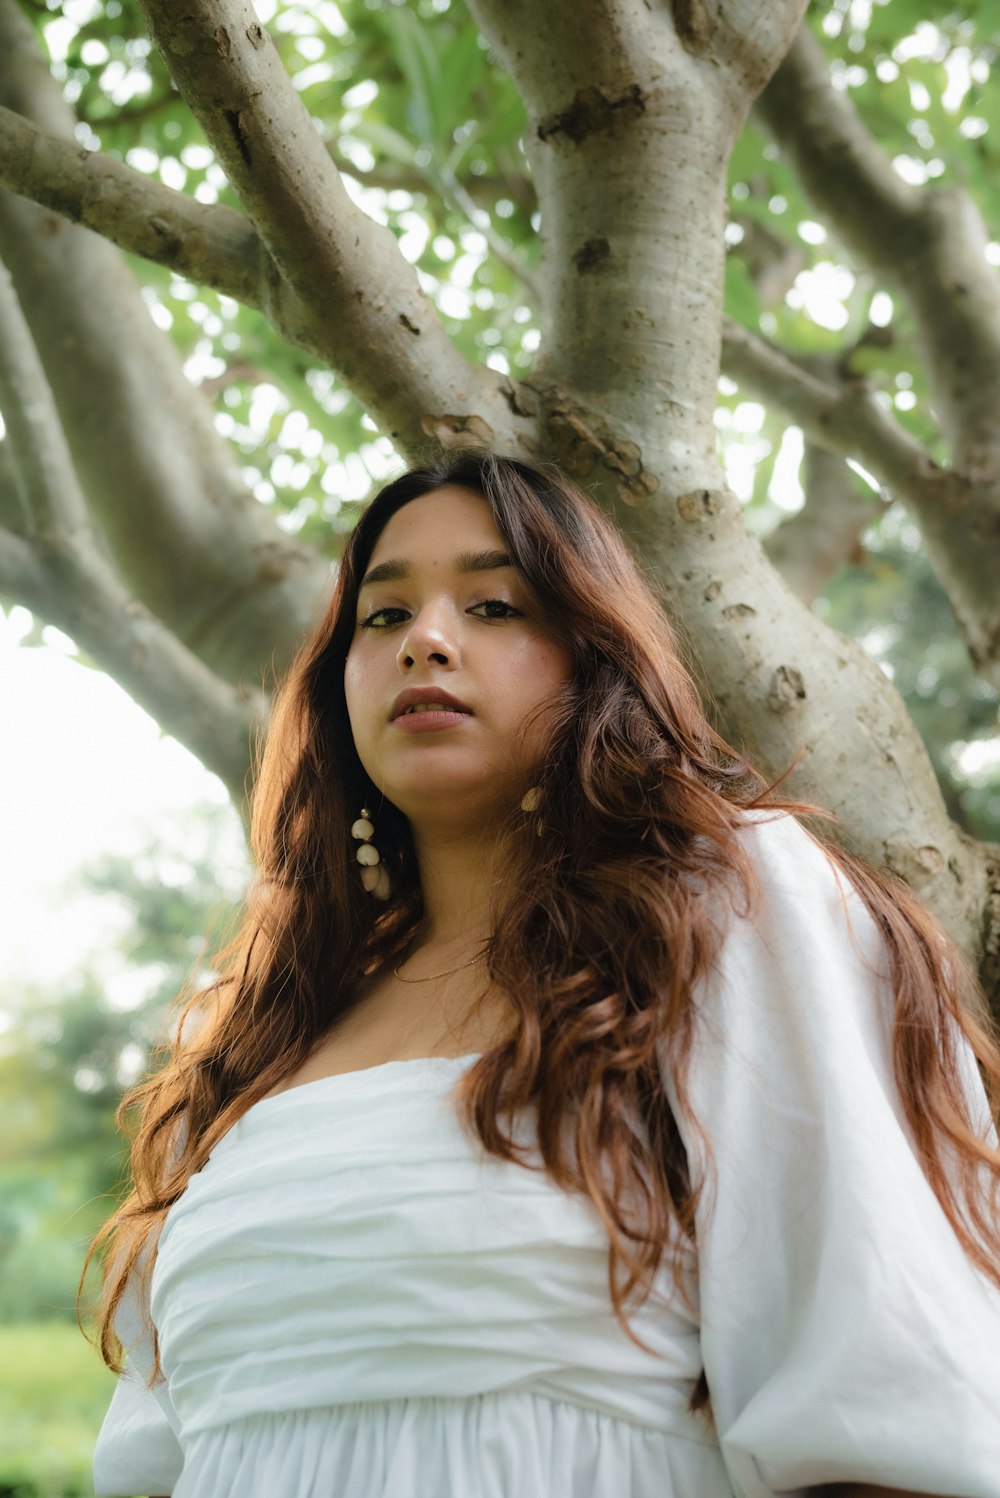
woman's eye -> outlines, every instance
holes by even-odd
[[[503,600],[497,599],[487,599],[471,607],[469,612],[488,619],[497,620],[521,616],[521,611]]]
[[[373,611],[362,619],[360,627],[364,629],[387,629],[400,622],[407,617],[406,611],[397,607],[385,607]]]

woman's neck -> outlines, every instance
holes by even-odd
[[[480,835],[428,834],[414,829],[414,838],[424,900],[424,921],[418,945],[433,948],[457,947],[464,941],[470,946],[491,936],[500,891],[497,870],[498,859],[495,845],[486,844]]]

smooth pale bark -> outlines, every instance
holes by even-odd
[[[46,129],[10,108],[0,106],[0,185],[98,233],[120,247],[254,307],[266,300],[261,289],[269,270],[258,235],[244,217],[227,206],[205,204],[127,166],[124,162],[83,147],[65,135]]]

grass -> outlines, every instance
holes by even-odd
[[[51,1321],[0,1326],[0,1498],[79,1498],[92,1494],[91,1461],[96,1436],[114,1388],[114,1378],[73,1323]]]

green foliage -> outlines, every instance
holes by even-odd
[[[138,859],[109,858],[80,877],[85,889],[125,908],[130,918],[113,966],[97,952],[63,992],[44,993],[32,988],[22,993],[0,1051],[0,1105],[6,1125],[0,1144],[0,1325],[27,1317],[65,1319],[74,1316],[77,1285],[87,1245],[113,1207],[127,1162],[125,1143],[114,1122],[122,1092],[144,1073],[153,1048],[165,1039],[170,1000],[210,980],[209,954],[225,938],[248,868],[228,844],[226,808],[201,806]],[[112,1001],[123,975],[127,978],[128,1004]]]
[[[989,841],[1000,841],[1000,757],[974,752],[996,743],[997,695],[974,673],[952,619],[950,605],[921,548],[919,535],[901,507],[895,506],[874,527],[859,560],[844,567],[828,589],[819,609],[830,624],[846,633],[859,634],[903,694],[918,729],[928,747],[951,816],[973,835]]]
[[[75,1326],[50,1322],[0,1326],[0,1493],[7,1498],[72,1498],[92,1494],[91,1463],[95,1439],[114,1387],[114,1379]]]

